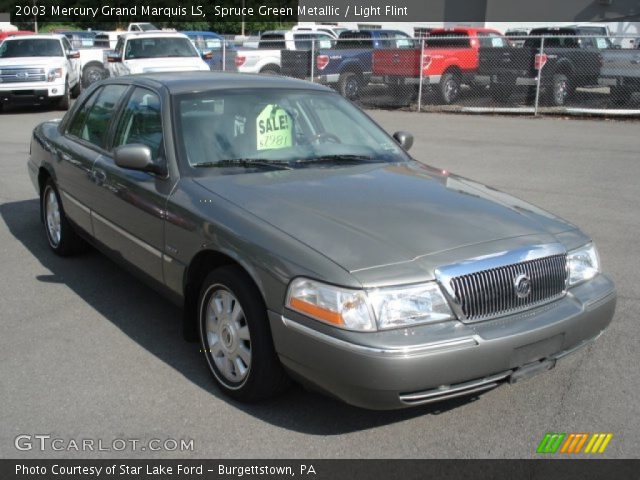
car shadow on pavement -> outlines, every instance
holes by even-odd
[[[92,249],[75,257],[61,258],[52,253],[47,245],[40,221],[38,199],[0,204],[0,214],[11,233],[51,274],[37,276],[37,281],[63,284],[131,339],[194,383],[219,399],[259,419],[279,427],[314,435],[336,435],[373,428],[429,414],[436,415],[474,401],[477,397],[458,399],[431,405],[396,411],[370,411],[354,407],[317,393],[310,392],[297,385],[278,398],[258,404],[242,404],[229,399],[218,390],[199,352],[199,344],[184,342],[181,333],[181,311],[158,293],[100,253]]]

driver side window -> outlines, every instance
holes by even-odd
[[[119,146],[133,144],[141,144],[150,147],[154,161],[164,161],[161,103],[157,94],[149,90],[137,87],[131,95],[120,119],[115,133],[114,148]]]

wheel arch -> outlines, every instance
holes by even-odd
[[[201,285],[209,273],[218,268],[226,266],[233,266],[241,269],[253,283],[260,295],[260,298],[266,309],[266,302],[264,292],[262,285],[254,269],[249,266],[246,262],[238,258],[237,256],[212,249],[205,249],[198,252],[191,260],[185,270],[183,282],[184,307],[183,310],[183,336],[188,341],[197,341],[197,335],[198,299]]]
[[[281,71],[281,67],[275,63],[267,63],[259,68],[259,73],[263,73],[265,71],[274,71],[280,73]]]
[[[562,61],[557,64],[557,65],[554,71],[553,70],[553,75],[559,74],[563,74],[569,77],[574,74],[574,68],[572,64],[567,61]]]
[[[84,72],[86,68],[91,67],[98,67],[102,69],[106,70],[103,63],[96,60],[92,60],[82,66],[82,73]]]
[[[461,79],[463,75],[462,71],[458,65],[449,65],[445,70],[443,74],[444,75],[449,73]]]
[[[364,72],[362,66],[358,62],[354,61],[348,62],[340,68],[339,74],[342,75],[346,73],[353,73],[357,75],[361,78],[365,77],[364,76]]]

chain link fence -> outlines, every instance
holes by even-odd
[[[625,115],[640,115],[640,48],[635,37],[572,36],[568,35],[505,37],[492,32],[472,37],[454,32],[444,35],[413,39],[404,36],[375,38],[369,37],[342,39],[312,37],[294,40],[260,41],[257,48],[238,48],[233,51],[233,66],[240,72],[284,75],[324,84],[333,88],[347,98],[367,108],[389,108],[419,111],[446,111],[537,114],[542,113],[567,113]]]

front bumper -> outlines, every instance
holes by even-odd
[[[373,409],[397,409],[480,392],[494,387],[503,382],[518,380],[554,366],[556,360],[592,342],[610,324],[615,309],[616,295],[613,283],[605,275],[599,275],[592,280],[572,289],[562,299],[535,309],[475,324],[452,322],[374,333],[347,332],[326,326],[290,311],[284,317],[273,312],[269,313],[274,343],[282,363],[294,377],[356,406]]]
[[[11,104],[43,104],[59,98],[65,93],[65,84],[63,80],[62,82],[40,82],[18,83],[12,83],[0,84],[0,102]]]

